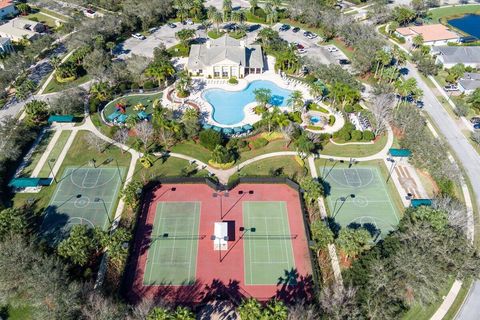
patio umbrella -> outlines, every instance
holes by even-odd
[[[208,124],[204,124],[203,127],[205,129],[211,129],[212,127],[212,125]]]
[[[240,127],[234,127],[233,130],[235,133],[242,133],[243,131],[244,130]]]
[[[212,129],[218,132],[221,132],[222,130],[223,129],[217,126],[212,126]]]
[[[243,129],[247,131],[249,131],[253,129],[253,127],[249,124],[247,124],[243,126]]]
[[[231,128],[224,128],[223,131],[225,134],[233,134],[234,130]]]

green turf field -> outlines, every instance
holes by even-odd
[[[249,202],[243,202],[243,223],[246,228],[256,228],[255,232],[251,232],[247,231],[244,236],[245,283],[248,285],[275,285],[285,273],[295,269],[295,265],[293,256],[292,241],[289,224],[287,210],[285,202]]]
[[[148,250],[147,261],[143,281],[144,285],[189,285],[195,283],[196,273],[196,263],[199,235],[200,202],[159,202],[157,205],[150,246]]]
[[[388,192],[385,180],[381,174],[379,168],[371,166],[355,166],[351,168],[325,168],[324,175],[326,183],[326,189],[328,205],[330,210],[330,216],[342,227],[358,225],[363,226],[370,230],[374,238],[379,239],[385,236],[389,231],[393,230],[399,221],[398,214],[391,197]]]
[[[49,205],[42,225],[42,230],[45,235],[50,235],[54,236],[59,235],[58,231],[67,230],[70,225],[77,224],[86,224],[92,227],[97,226],[102,228],[106,228],[113,213],[117,198],[122,182],[123,168],[80,168],[68,167],[59,181]]]

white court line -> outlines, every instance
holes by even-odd
[[[278,203],[280,204],[280,208],[281,214],[282,214],[284,219],[282,219],[282,226],[283,232],[287,232],[290,233],[290,230],[286,230],[285,222],[285,218],[288,219],[288,214],[283,210],[285,207],[282,203]],[[287,247],[287,241],[285,238],[282,243],[285,245],[285,251],[286,255],[285,258],[289,260],[288,250]],[[283,245],[282,246],[283,248]],[[288,265],[288,262],[287,263]]]
[[[263,218],[266,230],[266,233],[268,236],[269,232],[268,234],[268,229],[267,218],[265,217]],[[271,246],[267,245],[268,261],[272,260],[271,259],[270,251],[270,247]],[[267,240],[267,244],[269,244],[269,241],[267,237],[266,242]]]
[[[154,228],[155,226],[155,222],[156,222],[158,217],[162,218],[161,217],[161,216],[163,213],[163,208],[164,204],[162,201],[162,208],[161,206],[160,215],[156,214],[154,221]],[[156,254],[157,244],[155,243],[154,244],[153,259],[155,262],[156,258]],[[151,284],[151,279],[153,267],[151,265],[150,269],[149,278],[149,284]],[[147,254],[147,258],[148,260],[148,256]],[[155,230],[151,231],[154,232]]]
[[[195,241],[190,241],[190,253],[189,258],[190,256],[188,271],[188,278],[190,279],[192,278],[191,273],[191,267],[192,263],[191,258],[192,260],[193,242]],[[192,223],[192,234],[194,234],[195,230],[195,223]],[[197,210],[197,203],[195,203],[194,209],[194,213],[196,216]]]
[[[249,253],[250,257],[249,261],[250,269],[250,280],[249,284],[253,284],[253,267],[252,262],[253,258],[252,251],[252,246],[249,242],[248,246],[249,248]],[[248,204],[247,207],[247,213],[248,221],[246,222],[250,223],[250,203],[244,202],[244,204]],[[246,259],[245,260],[246,262]]]
[[[346,169],[343,169],[344,176],[347,183],[349,185],[353,186],[362,185],[362,181],[359,174],[358,173],[355,168],[352,168],[347,171]],[[350,180],[350,176],[351,178],[355,177],[357,181],[355,181],[355,179]],[[352,173],[351,175],[349,174]],[[356,174],[353,174],[354,173]]]

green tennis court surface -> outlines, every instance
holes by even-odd
[[[151,239],[143,281],[144,285],[189,285],[195,283],[196,273],[196,262],[199,234],[198,236],[199,228],[200,206],[200,202],[158,202],[156,212]]]
[[[255,228],[255,232],[246,232],[244,238],[245,276],[245,283],[248,285],[274,285],[278,283],[280,277],[284,276],[286,271],[290,271],[295,268],[292,245],[292,238],[296,236],[290,234],[290,230],[287,210],[285,202],[249,202],[247,201],[243,203],[243,223],[246,228]]]
[[[102,228],[106,228],[113,211],[122,181],[121,176],[123,169],[111,168],[81,168],[67,167],[57,186],[53,197],[46,211],[46,214],[42,226],[43,233],[47,236],[59,237],[62,234],[58,231],[67,230],[72,224],[86,224],[91,227],[98,226]]]
[[[377,167],[353,167],[351,168],[329,168],[325,169],[326,181],[330,185],[329,195],[327,199],[331,217],[342,227],[352,226],[353,227],[363,226],[369,230],[374,238],[379,238],[384,237],[387,233],[395,228],[399,221],[396,209],[387,189],[385,181]]]

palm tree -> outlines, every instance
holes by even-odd
[[[150,64],[145,71],[145,75],[149,77],[155,78],[158,82],[159,86],[162,86],[163,84],[167,79],[175,74],[175,70],[171,62],[169,61],[163,61],[159,62],[155,62]]]
[[[95,98],[99,101],[106,101],[110,99],[111,95],[111,91],[107,82],[96,82],[91,86],[90,91],[90,95]]]
[[[272,319],[287,319],[288,315],[288,309],[283,302],[275,299],[270,301],[267,305],[266,311],[265,313],[267,314],[265,318]]]
[[[315,145],[308,137],[305,132],[301,132],[303,133],[294,141],[294,145],[296,149],[297,152],[301,158],[305,158],[305,156],[307,156],[315,150]]]
[[[211,22],[207,20],[203,20],[201,23],[201,24],[204,29],[206,34],[208,34],[208,29],[210,28],[211,24]]]
[[[399,80],[394,84],[396,91],[400,98],[397,105],[397,107],[400,103],[405,101],[407,97],[411,96],[416,93],[419,94],[417,86],[417,82],[415,78],[408,78],[410,79],[403,80]]]
[[[50,59],[50,63],[53,67],[56,71],[57,70],[61,63],[61,59],[57,56],[55,56]]]
[[[243,301],[239,307],[238,306],[238,311],[241,319],[261,319],[262,317],[262,313],[261,306],[259,302],[253,298],[249,298],[249,299]]]
[[[190,40],[195,36],[196,32],[194,29],[184,29],[175,33],[175,37],[180,40],[180,44],[184,47],[187,47]]]
[[[301,91],[297,90],[296,90],[292,92],[288,98],[287,101],[288,106],[290,106],[294,112],[299,110],[304,104],[303,95]]]
[[[188,96],[191,83],[192,80],[189,74],[186,70],[184,70],[178,73],[178,78],[175,87],[180,97],[184,97]]]
[[[291,74],[296,73],[301,66],[300,60],[296,53],[296,48],[292,45],[290,45],[287,49],[282,51],[278,53],[277,59],[275,64],[277,68],[287,73]]]
[[[188,16],[189,12],[190,11],[192,6],[190,0],[174,0],[173,7],[173,8],[177,10],[177,16],[181,21],[185,20]]]
[[[203,12],[204,8],[203,4],[203,0],[193,0],[192,5],[190,10],[190,14],[197,19],[200,20],[202,17]]]
[[[270,89],[260,88],[259,89],[255,89],[253,92],[255,96],[255,100],[260,106],[265,107],[270,103],[272,96],[272,92]]]
[[[250,12],[253,14],[255,14],[255,10],[258,6],[258,0],[249,0],[250,6]]]
[[[392,58],[389,52],[384,51],[386,50],[380,49],[375,54],[375,59],[377,63],[377,64],[374,77],[376,78],[377,76],[378,71],[381,65],[382,69],[381,69],[382,71],[384,67],[391,63]]]
[[[223,0],[222,11],[223,9],[223,19],[224,21],[228,21],[229,18],[232,11],[232,1],[230,0]]]
[[[184,307],[177,307],[176,311],[175,309],[175,314],[173,318],[177,320],[195,320],[195,317],[193,313],[188,309]]]
[[[219,24],[223,22],[223,18],[221,13],[217,11],[215,11],[212,15],[211,21],[216,25],[216,30],[218,33],[219,29]]]
[[[326,86],[320,81],[318,80],[310,84],[310,94],[315,97],[318,98],[324,95],[326,91]]]

